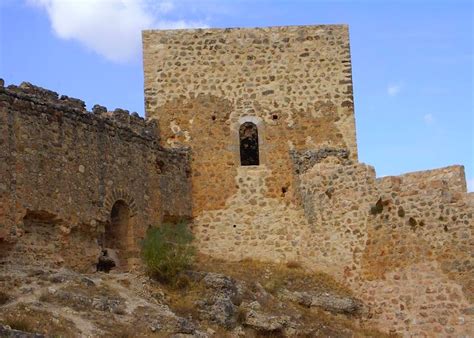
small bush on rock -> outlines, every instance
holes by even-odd
[[[186,222],[182,221],[177,224],[165,223],[158,227],[149,229],[142,247],[142,254],[144,262],[149,274],[153,277],[165,282],[173,284],[179,280],[178,276],[184,270],[190,267],[195,257],[195,249],[192,244],[193,236]]]

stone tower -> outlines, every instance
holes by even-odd
[[[357,159],[348,28],[344,25],[279,27],[248,29],[151,30],[143,32],[146,117],[159,119],[163,145],[189,145],[192,150],[193,215],[198,216],[207,211],[226,209],[226,202],[243,188],[242,175],[260,181],[254,188],[263,189],[262,197],[272,198],[287,205],[299,204],[295,198],[293,168],[290,151],[325,149],[348,151],[348,157],[353,160]],[[245,146],[249,147],[255,162],[245,162]],[[258,212],[259,201],[247,201],[254,204],[253,209]]]

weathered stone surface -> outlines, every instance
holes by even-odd
[[[203,316],[223,327],[230,329],[235,327],[237,323],[237,310],[242,300],[237,286],[235,280],[227,276],[221,274],[211,273],[207,273],[202,281],[206,287],[212,291],[209,298],[198,302],[197,304],[200,308]]]
[[[342,296],[326,293],[297,292],[286,291],[284,295],[286,298],[308,307],[318,307],[324,310],[329,311],[335,313],[354,314],[361,310],[362,303],[351,297],[340,297]]]
[[[213,273],[207,273],[203,280],[202,280],[207,287],[224,296],[230,299],[234,305],[240,305],[241,301],[241,295],[235,280],[230,277],[221,274]]]
[[[472,329],[472,325],[464,320],[462,311],[472,303],[473,293],[471,278],[473,266],[470,253],[474,251],[473,233],[474,225],[471,197],[466,191],[463,167],[457,166],[376,179],[374,169],[362,164],[342,166],[337,163],[323,162],[317,164],[300,176],[300,187],[305,213],[313,227],[304,255],[301,259],[308,267],[315,266],[338,276],[352,287],[372,312],[372,321],[381,327],[389,326],[399,333],[427,335],[439,333],[463,335]],[[446,329],[430,323],[438,322],[439,318],[445,318],[451,325]],[[446,306],[447,300],[451,300],[450,305]],[[433,304],[426,308],[423,304]]]
[[[289,323],[290,319],[288,316],[281,316],[267,315],[263,313],[253,310],[249,310],[245,313],[243,324],[256,330],[261,332],[270,333],[278,333]]]

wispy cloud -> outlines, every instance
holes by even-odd
[[[435,122],[435,118],[433,114],[429,113],[423,116],[423,121],[424,119],[425,124],[433,124]]]
[[[167,29],[176,28],[187,28],[206,27],[205,23],[199,21],[171,20],[164,17],[175,9],[174,1],[168,0],[87,0],[74,1],[70,0],[27,0],[32,4],[45,10],[49,17],[53,31],[59,38],[77,41],[87,48],[112,61],[121,63],[136,60],[140,54],[141,42],[141,30],[155,28]]]
[[[401,84],[389,84],[387,88],[387,93],[388,95],[393,97],[399,94],[402,88]]]

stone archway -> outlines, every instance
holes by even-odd
[[[107,272],[114,267],[122,267],[126,266],[126,261],[129,248],[130,230],[130,226],[131,210],[128,204],[123,200],[117,200],[113,205],[110,212],[110,219],[105,226],[105,230],[100,243],[102,251],[97,268],[98,270]]]
[[[127,203],[122,200],[116,201],[112,207],[110,215],[110,221],[107,225],[105,231],[104,246],[109,248],[116,249],[121,251],[126,250],[127,245],[128,231],[130,220],[130,209]]]

